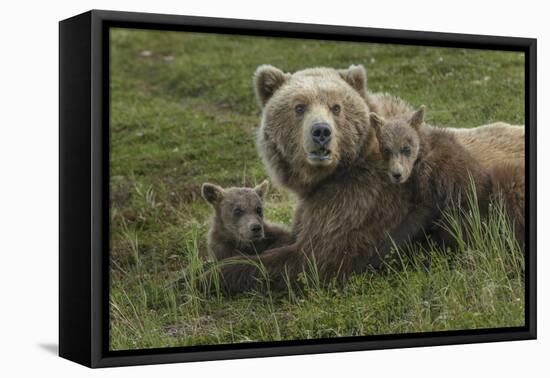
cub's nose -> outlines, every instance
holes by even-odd
[[[392,173],[393,178],[396,180],[397,180],[401,179],[402,175],[401,173]]]
[[[258,223],[254,224],[253,223],[250,227],[250,230],[254,233],[260,233],[262,230],[262,226]]]
[[[311,129],[311,133],[313,142],[319,146],[324,147],[330,142],[332,133],[330,125],[326,123],[315,123]]]

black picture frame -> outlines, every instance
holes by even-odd
[[[536,44],[536,39],[335,26],[151,14],[93,10],[62,21],[59,25],[59,147],[59,213],[59,356],[90,367],[101,367],[242,358],[394,348],[535,339],[536,335]],[[470,330],[329,339],[152,349],[129,351],[108,351],[109,318],[108,306],[109,228],[109,132],[109,91],[108,78],[109,46],[108,31],[110,27],[203,32],[230,34],[387,43],[516,51],[525,53],[525,100],[527,200],[526,281],[525,327]]]

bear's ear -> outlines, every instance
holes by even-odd
[[[276,67],[269,65],[261,65],[255,71],[253,79],[256,96],[261,107],[264,107],[273,94],[287,81],[291,74],[286,74]]]
[[[266,179],[260,184],[255,187],[254,190],[258,195],[262,200],[267,193],[269,189],[269,181]]]
[[[352,65],[347,69],[342,69],[337,71],[344,81],[345,81],[361,95],[361,97],[366,98],[367,78],[367,74],[366,70],[363,65]]]
[[[204,199],[211,204],[215,205],[220,203],[224,196],[224,189],[217,185],[209,183],[204,183],[201,189],[201,193]]]
[[[413,128],[417,129],[423,124],[424,120],[424,116],[426,107],[423,105],[421,105],[418,110],[415,111],[412,115],[410,120],[410,124]]]
[[[373,112],[371,112],[370,114],[369,112],[369,117],[371,125],[374,129],[376,133],[377,137],[379,137],[381,129],[383,125],[384,121],[384,119],[377,114]]]

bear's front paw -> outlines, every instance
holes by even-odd
[[[210,272],[211,278],[209,280],[219,287],[225,294],[233,294],[260,289],[263,285],[262,282],[266,281],[263,276],[259,267],[255,263],[244,258],[236,258],[234,259],[227,259],[219,266]]]

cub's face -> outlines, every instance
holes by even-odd
[[[261,151],[266,149],[266,144],[284,158],[288,164],[298,171],[316,172],[325,170],[329,171],[340,163],[354,160],[365,133],[363,128],[368,120],[368,109],[359,91],[364,91],[366,76],[363,67],[353,67],[349,70],[337,71],[333,69],[321,68],[304,70],[291,75],[271,66],[260,66],[256,72],[255,77],[256,94],[263,109],[262,125],[259,134],[259,146]]]
[[[404,183],[408,180],[410,176],[418,156],[420,145],[420,139],[418,130],[423,121],[424,107],[422,107],[411,115],[384,120],[374,113],[370,113],[371,125],[374,127],[379,144],[380,152],[387,165],[389,178],[392,183],[399,184]]]
[[[202,195],[214,208],[216,212],[216,216],[223,226],[226,232],[228,232],[234,240],[238,241],[251,242],[265,238],[264,230],[263,211],[261,198],[267,190],[268,182],[264,181],[263,183],[254,188],[230,188],[224,189],[216,185],[207,183],[203,184],[202,189]]]

